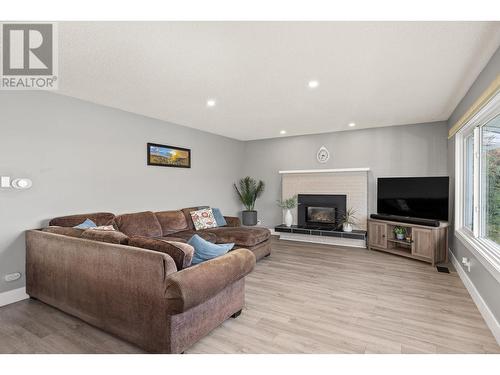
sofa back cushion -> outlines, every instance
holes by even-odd
[[[81,214],[59,217],[54,218],[49,222],[49,226],[74,227],[84,222],[88,219],[92,220],[97,226],[108,225],[112,223],[115,217],[114,213],[104,212],[99,212],[95,213]]]
[[[189,229],[188,223],[185,216],[183,212],[179,210],[174,211],[164,211],[155,213],[156,217],[160,224],[162,229],[163,237],[176,232],[187,230]]]
[[[115,223],[118,229],[118,230],[129,236],[162,237],[162,228],[154,213],[150,211],[120,215],[115,218]]]
[[[54,226],[50,226],[41,230],[45,232],[74,237],[80,238],[85,230],[71,227]]]

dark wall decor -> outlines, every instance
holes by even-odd
[[[170,146],[153,143],[147,143],[147,165],[168,167],[189,168],[191,167],[191,149]]]

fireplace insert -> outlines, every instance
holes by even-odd
[[[314,207],[309,206],[307,209],[307,213],[306,222],[316,224],[314,223],[323,224],[335,224],[336,208],[332,207]]]
[[[340,220],[342,215],[346,209],[346,195],[311,194],[298,194],[298,226],[301,227],[311,229],[337,229],[340,225]]]

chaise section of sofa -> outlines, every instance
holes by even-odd
[[[190,213],[208,206],[199,206],[176,210],[155,212],[149,211],[119,215],[114,219],[115,227],[129,237],[141,237],[161,240],[178,241],[186,242],[195,234],[197,234],[206,240],[213,243],[235,243],[235,249],[241,248],[245,248],[253,252],[257,260],[270,255],[271,251],[270,233],[269,229],[256,227],[242,227],[238,217],[225,217],[227,224],[226,226],[200,230],[195,229]],[[154,246],[159,244],[154,241],[148,241]],[[148,240],[141,243],[147,244]]]
[[[27,291],[29,295],[132,343],[150,352],[165,353],[181,353],[228,318],[242,309],[244,304],[244,278],[255,266],[255,255],[246,249],[239,249],[217,258],[179,271],[175,260],[167,253],[129,246],[86,239],[36,230],[28,230],[26,234],[26,263]]]

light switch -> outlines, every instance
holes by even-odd
[[[1,176],[0,179],[0,188],[10,188],[11,186],[10,177],[6,176]]]

